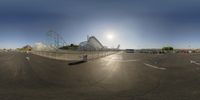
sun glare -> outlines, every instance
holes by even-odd
[[[113,40],[114,36],[113,33],[108,33],[107,36],[108,41],[109,40]]]

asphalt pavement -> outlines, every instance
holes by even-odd
[[[122,52],[105,57],[88,61],[88,62],[79,63],[70,65],[73,61],[63,61],[55,60],[31,54],[16,52],[0,52],[0,100],[200,100],[200,54],[142,54],[126,53]]]

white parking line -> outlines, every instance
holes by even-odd
[[[166,68],[159,67],[149,64],[145,63],[143,64],[149,67],[156,68],[154,69],[166,70]]]
[[[195,62],[197,61],[190,60],[190,63],[198,65],[200,65],[200,63]]]
[[[135,62],[139,60],[113,60],[113,61],[126,62]]]
[[[111,61],[116,62],[114,61],[119,62],[135,62],[140,60],[136,59],[127,59],[127,60],[122,58],[121,56],[113,56],[115,57],[110,57],[103,59],[107,61]]]
[[[26,57],[26,60],[30,61],[30,57]]]
[[[109,61],[111,61],[116,62],[114,61],[119,62],[135,62],[140,60],[135,59],[129,60],[117,59],[109,59]]]

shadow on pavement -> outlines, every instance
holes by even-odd
[[[84,61],[83,60],[79,61],[71,62],[67,65],[74,65],[81,64],[86,62],[88,61]]]

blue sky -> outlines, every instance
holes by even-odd
[[[116,47],[119,43],[121,46],[121,48],[159,48],[165,46],[173,46],[176,48],[200,48],[200,27],[200,1],[196,0],[0,0],[0,48],[14,48],[23,46],[27,44],[31,45],[37,42],[45,42],[47,39],[46,33],[51,29],[61,34],[66,42],[69,44],[73,43],[78,44],[86,39],[87,35],[93,35],[97,37],[103,44],[109,47]],[[113,40],[108,40],[105,36],[111,32],[114,36]]]

